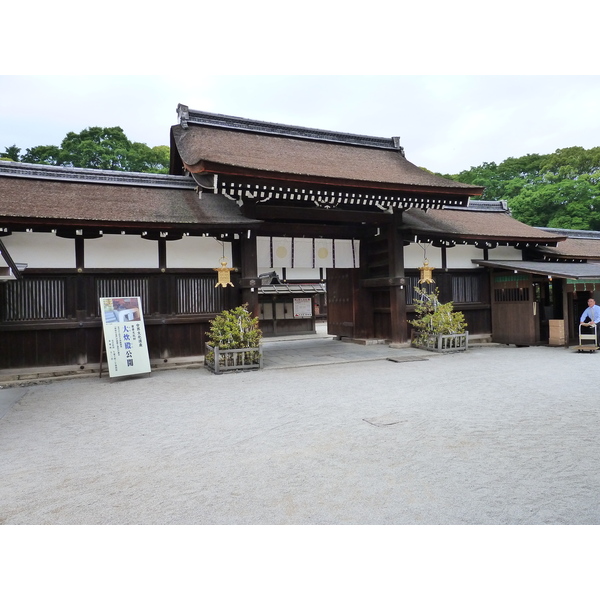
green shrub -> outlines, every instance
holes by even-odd
[[[212,346],[218,346],[222,349],[233,349],[254,348],[258,347],[262,338],[262,331],[258,328],[259,321],[258,317],[254,317],[247,311],[247,304],[230,310],[226,310],[221,313],[211,321],[211,327],[207,335]]]
[[[214,347],[218,346],[222,350],[233,349],[258,348],[262,339],[262,331],[258,328],[259,321],[258,317],[254,317],[247,311],[247,304],[232,309],[223,311],[212,320],[210,329],[207,335],[210,345]],[[260,357],[260,351],[254,351],[243,354],[240,358],[246,365],[259,361]],[[214,364],[214,352],[209,350],[204,359],[210,364]],[[232,356],[221,356],[221,364],[229,366],[232,361]]]
[[[427,341],[432,337],[436,337],[440,335],[460,334],[465,332],[467,326],[462,312],[453,310],[453,302],[448,302],[443,304],[439,302],[439,290],[436,288],[434,292],[430,292],[425,288],[414,288],[420,297],[415,302],[415,311],[419,317],[408,322],[415,328],[416,334],[414,341],[416,345],[427,345]]]

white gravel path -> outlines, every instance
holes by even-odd
[[[600,354],[580,354],[558,347],[496,347],[443,356],[433,355],[426,361],[397,363],[385,360],[214,376],[203,369],[162,370],[135,379],[90,378],[19,388],[24,394],[0,420],[0,523],[21,524],[600,524],[600,402],[596,378],[583,375],[600,371]]]

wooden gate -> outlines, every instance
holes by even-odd
[[[492,324],[493,342],[526,346],[536,344],[539,340],[539,307],[534,294],[532,276],[524,273],[508,274],[493,273],[492,278]]]
[[[349,268],[342,269],[337,267],[336,269],[327,269],[327,312],[328,334],[337,336],[354,338],[355,334],[355,304],[354,299],[358,283],[357,279],[358,275],[358,270]]]

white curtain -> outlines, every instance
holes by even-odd
[[[330,239],[315,239],[315,267],[320,268],[331,268],[334,266],[333,261],[333,241]]]
[[[284,237],[272,237],[273,261],[273,267],[279,267],[292,268],[292,238]]]
[[[294,253],[293,268],[305,268],[312,269],[314,260],[313,249],[313,238],[294,238]]]

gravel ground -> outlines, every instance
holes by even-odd
[[[0,524],[600,524],[599,397],[594,384],[600,356],[547,347],[485,347],[415,362],[368,361],[215,376],[201,368],[161,371],[130,379],[87,378],[19,388],[19,397],[0,419]]]

